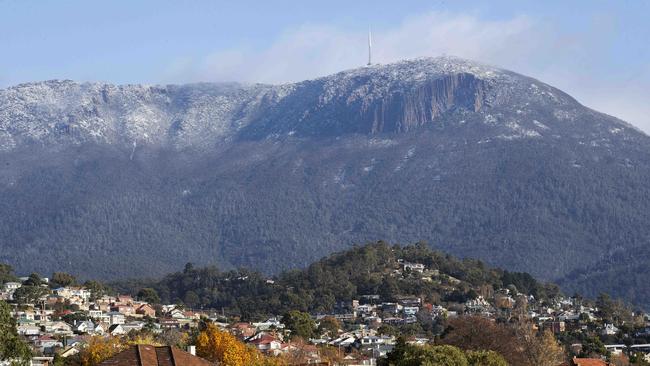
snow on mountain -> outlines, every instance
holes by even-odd
[[[452,111],[479,112],[484,124],[498,128],[491,133],[491,138],[536,138],[553,131],[554,121],[572,122],[586,112],[571,97],[552,87],[533,79],[494,67],[453,57],[413,59],[392,64],[357,68],[314,80],[282,85],[194,84],[175,86],[114,85],[99,83],[77,83],[66,80],[23,84],[0,90],[0,150],[10,150],[22,145],[33,143],[41,145],[92,142],[114,144],[145,144],[177,148],[209,149],[222,142],[237,139],[256,139],[285,136],[329,136],[344,133],[376,134],[386,132],[406,132],[432,123]],[[539,116],[535,109],[541,105],[552,106],[554,116]],[[473,118],[455,112],[453,124],[463,124]],[[627,130],[629,126],[622,124],[608,130]]]

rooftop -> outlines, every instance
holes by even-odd
[[[119,353],[113,357],[100,363],[100,366],[173,366],[179,365],[186,366],[213,366],[214,364],[208,361],[181,350],[177,348],[168,346],[158,347],[147,345],[137,345]]]

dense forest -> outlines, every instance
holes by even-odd
[[[246,319],[260,319],[270,315],[283,314],[291,310],[308,311],[314,313],[330,312],[345,302],[355,299],[363,299],[365,295],[379,295],[380,301],[393,301],[402,296],[418,296],[431,303],[461,302],[475,298],[482,292],[489,293],[495,289],[514,285],[518,291],[542,299],[555,296],[559,291],[556,285],[539,283],[527,273],[514,273],[490,267],[477,260],[461,259],[430,249],[424,242],[402,247],[381,242],[354,247],[347,251],[335,253],[316,262],[304,269],[285,271],[274,277],[268,277],[258,272],[243,269],[222,271],[213,266],[197,268],[188,263],[183,271],[170,274],[159,280],[132,280],[113,282],[108,285],[116,292],[146,295],[152,288],[163,303],[181,303],[189,307],[222,309],[230,315],[239,315]],[[424,274],[431,279],[423,282],[421,273],[403,271],[395,275],[401,261],[422,263],[427,270]]]
[[[0,262],[12,264],[19,273],[65,271],[83,278],[106,280],[146,275],[159,276],[182,269],[183,263],[192,262],[199,266],[215,263],[223,270],[246,267],[271,275],[290,268],[303,267],[323,256],[364,241],[382,239],[403,243],[425,240],[440,249],[457,256],[479,258],[492,265],[515,271],[527,271],[539,278],[552,281],[591,263],[600,263],[598,270],[624,268],[626,263],[606,261],[612,254],[639,246],[649,235],[648,189],[646,172],[624,168],[618,161],[583,162],[579,175],[566,161],[565,154],[581,159],[588,151],[552,148],[542,143],[512,143],[487,149],[474,147],[459,151],[444,141],[445,136],[425,135],[410,142],[417,148],[413,156],[401,164],[399,160],[408,155],[410,143],[380,150],[362,149],[363,141],[340,142],[335,153],[329,154],[326,148],[301,146],[263,147],[278,158],[255,163],[255,175],[237,167],[237,157],[248,153],[238,148],[203,164],[187,164],[179,158],[129,162],[120,157],[127,152],[84,148],[54,157],[40,156],[39,168],[25,175],[11,188],[0,188],[1,234],[5,246],[0,253]],[[631,290],[639,303],[646,303],[648,292],[623,275],[610,287],[614,296],[627,298]],[[606,278],[583,292],[595,297],[608,282]],[[14,166],[19,156],[0,158],[0,164]],[[223,159],[230,159],[230,168],[216,169]],[[567,277],[562,285],[570,289],[575,279]],[[302,161],[288,158],[302,150]],[[372,171],[357,176],[358,172],[372,166]],[[636,275],[647,278],[643,266]]]

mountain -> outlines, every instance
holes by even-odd
[[[402,243],[424,240],[437,248],[462,257],[474,257],[514,271],[527,271],[544,280],[559,279],[567,289],[587,287],[578,284],[589,273],[625,269],[626,261],[616,260],[619,254],[647,246],[650,236],[650,138],[625,122],[590,109],[556,88],[517,73],[457,58],[445,57],[412,60],[350,70],[314,80],[282,85],[202,84],[158,86],[124,85],[54,81],[25,84],[0,90],[0,259],[25,272],[36,267],[41,271],[64,270],[86,277],[110,279],[129,276],[158,275],[178,269],[186,262],[217,263],[224,268],[246,266],[268,272],[303,266],[320,257],[356,243],[379,239]],[[620,278],[613,295],[630,293],[636,284],[628,278]],[[649,290],[634,299],[650,306]],[[608,286],[604,283],[590,286],[588,296]],[[649,279],[649,272],[641,266],[636,278]]]

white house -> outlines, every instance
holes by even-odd
[[[419,309],[419,307],[410,306],[406,306],[402,308],[404,315],[415,315],[418,313]]]
[[[109,321],[110,325],[120,325],[125,323],[125,318],[124,314],[117,312],[110,312],[106,314],[109,318]]]
[[[92,309],[88,310],[88,315],[89,317],[94,319],[98,319],[102,317],[103,313],[101,310],[95,309]]]
[[[94,324],[90,321],[83,321],[78,323],[77,323],[74,329],[77,333],[82,333],[80,334],[87,333],[92,333],[94,330]]]
[[[62,321],[57,321],[53,322],[40,323],[44,328],[45,332],[48,333],[58,335],[73,335],[72,328],[69,324]]]
[[[144,328],[145,324],[144,322],[140,321],[134,321],[128,323],[122,324],[122,327],[126,333],[127,333],[133,330],[140,330]]]
[[[612,324],[605,324],[605,325],[601,333],[604,335],[614,335],[618,333],[619,329]]]
[[[418,272],[420,273],[424,272],[425,268],[424,264],[419,263],[415,263],[403,262],[402,265],[404,271]]]
[[[16,289],[20,288],[23,284],[16,282],[8,282],[4,284],[3,289],[3,298],[6,300],[13,300],[13,293],[14,293]]]
[[[124,329],[121,324],[114,324],[109,327],[108,333],[114,336],[123,335],[127,333]]]
[[[97,324],[96,324],[93,330],[93,333],[97,335],[104,335],[107,329],[107,326],[103,323],[99,323]]]
[[[612,355],[621,355],[624,350],[625,350],[627,346],[624,344],[611,344],[609,345],[605,345],[605,348],[609,351],[610,351]]]
[[[12,291],[13,291],[21,287],[22,285],[21,283],[17,282],[6,282],[4,285],[4,290],[9,292]]]
[[[17,326],[17,330],[18,334],[25,336],[38,336],[40,333],[40,327],[32,324],[22,324]]]

